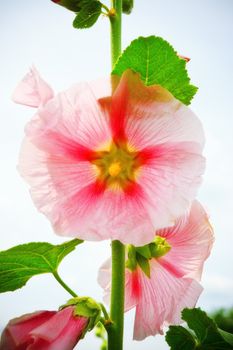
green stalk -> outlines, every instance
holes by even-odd
[[[111,295],[111,299],[110,318],[113,323],[108,329],[108,350],[123,350],[123,341],[124,319],[124,299],[125,277],[125,248],[123,244],[116,240],[112,242],[112,272]]]
[[[112,14],[110,15],[111,31],[111,53],[112,67],[113,69],[114,65],[121,53],[121,27],[122,7],[122,0],[111,0],[111,10],[110,10]]]
[[[108,334],[108,350],[123,350],[123,341],[124,319],[124,302],[125,280],[125,248],[123,244],[116,240],[112,242],[112,270],[111,291],[111,295],[110,318],[113,323],[107,328]],[[111,49],[112,69],[114,65],[121,53],[121,27],[122,5],[122,0],[111,0],[111,8],[109,16],[111,25]]]

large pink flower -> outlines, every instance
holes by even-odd
[[[125,243],[131,243],[138,246],[150,242],[153,238],[155,230],[174,224],[174,221],[188,209],[197,192],[204,168],[204,160],[201,155],[204,139],[201,123],[189,109],[178,101],[167,91],[159,86],[146,87],[140,80],[138,75],[130,71],[125,72],[121,79],[117,77],[112,78],[112,94],[110,80],[89,85],[84,83],[73,87],[53,98],[51,90],[34,69],[15,90],[14,98],[16,102],[39,107],[37,114],[26,127],[26,135],[22,148],[19,167],[21,174],[29,182],[33,199],[38,209],[48,217],[57,233],[63,235],[75,236],[87,240],[117,239]]]
[[[81,338],[87,327],[89,319],[84,317],[73,315],[74,307],[72,306],[63,309],[60,311],[40,311],[30,314],[24,315],[18,318],[11,320],[3,331],[0,342],[0,350],[72,350]]]
[[[174,227],[156,231],[156,238],[161,237],[170,246],[170,250],[164,255],[157,258],[153,258],[149,260],[150,272],[150,278],[143,272],[138,264],[133,271],[126,269],[125,304],[125,312],[136,306],[136,312],[134,330],[134,339],[141,340],[148,336],[157,334],[162,332],[163,327],[168,324],[177,324],[181,323],[181,312],[184,307],[194,307],[199,296],[202,291],[202,288],[198,281],[200,279],[204,262],[209,255],[213,240],[213,232],[208,220],[207,216],[204,210],[198,202],[194,202],[191,209],[189,216],[178,220]],[[102,265],[99,274],[99,282],[105,291],[105,301],[109,301],[111,275],[111,268],[110,259]]]

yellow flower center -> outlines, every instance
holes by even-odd
[[[117,177],[120,173],[122,170],[122,168],[120,162],[116,161],[114,162],[110,165],[108,169],[109,175],[113,177]]]
[[[139,157],[139,153],[134,150],[125,143],[119,145],[112,143],[108,148],[95,152],[94,159],[92,163],[94,167],[98,180],[106,182],[107,186],[113,189],[125,189],[130,183],[135,182],[140,166],[141,166]]]

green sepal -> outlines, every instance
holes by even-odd
[[[73,22],[73,24],[74,28],[81,29],[89,28],[93,26],[98,19],[101,13],[102,5],[99,1],[93,0],[83,0],[81,4],[81,8],[79,12],[77,14]]]
[[[127,268],[132,271],[136,270],[137,266],[136,253],[136,248],[132,245],[128,245],[127,247],[128,255],[128,259],[127,259],[125,264],[126,268]]]
[[[166,239],[160,236],[156,236],[153,242],[149,244],[149,248],[151,253],[151,257],[157,258],[161,257],[165,255],[170,251],[171,247],[171,246],[166,240]]]
[[[143,256],[143,257],[147,259],[151,259],[152,256],[151,253],[149,245],[144,245],[146,246],[137,247],[135,248],[137,253],[138,253]]]
[[[140,74],[142,80],[146,86],[159,85],[169,91],[173,96],[184,104],[189,105],[198,88],[191,84],[186,68],[186,61],[178,56],[177,52],[174,49],[168,42],[160,37],[152,36],[147,37],[140,37],[132,42],[125,50],[119,58],[116,63],[112,73],[120,76],[128,69]]]
[[[136,259],[138,264],[147,277],[150,278],[150,265],[149,260],[141,255],[142,254],[136,253]]]
[[[123,0],[122,3],[122,9],[123,13],[128,14],[130,14],[132,12],[134,4],[134,0]]]
[[[22,287],[26,284],[29,279],[36,275],[47,273],[56,273],[59,265],[63,258],[75,249],[75,247],[83,242],[82,240],[76,239],[57,245],[55,245],[45,242],[35,242],[24,244],[22,244],[0,252],[0,293],[11,291],[13,291]]]
[[[85,317],[89,319],[89,322],[85,333],[84,331],[83,337],[87,331],[91,331],[96,325],[99,321],[101,317],[101,306],[93,299],[89,297],[76,297],[71,299],[66,303],[59,308],[62,309],[69,306],[74,306],[74,316],[80,316]]]

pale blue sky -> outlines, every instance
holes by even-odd
[[[233,284],[232,277],[233,256],[232,252],[233,240],[232,206],[233,190],[233,162],[232,158],[233,144],[233,92],[232,88],[233,74],[232,66],[233,58],[233,0],[135,0],[135,10],[131,16],[124,16],[123,27],[123,48],[140,35],[145,36],[155,34],[167,39],[179,53],[190,57],[189,70],[193,83],[199,86],[199,91],[193,102],[191,107],[203,122],[207,140],[205,151],[207,159],[207,170],[198,197],[209,211],[215,229],[216,241],[212,254],[205,266],[202,283],[205,289],[198,304],[209,310],[215,307],[232,305]],[[0,92],[1,125],[0,132],[1,146],[0,150],[1,164],[0,199],[1,233],[0,250],[23,242],[48,240],[53,243],[62,242],[61,238],[54,235],[47,219],[37,212],[32,203],[26,185],[16,171],[18,154],[25,124],[34,113],[32,109],[13,104],[10,99],[13,89],[29,68],[34,63],[43,76],[57,91],[65,89],[77,81],[90,80],[105,76],[110,73],[109,36],[109,26],[107,20],[101,17],[93,29],[78,31],[72,28],[73,13],[54,5],[50,0],[7,0],[0,3],[0,35],[1,41]],[[0,296],[0,328],[12,317],[38,309],[56,308],[70,297],[47,275],[30,280],[26,287],[14,294],[6,293]],[[97,268],[110,253],[109,242],[103,243],[87,243],[65,260],[61,267],[61,273],[66,281],[81,294],[91,295],[101,301],[102,292],[96,282]],[[132,350],[145,348],[163,350],[168,349],[161,337],[150,338],[143,343],[132,342],[132,313],[126,317],[125,349]],[[98,342],[90,335],[87,340],[80,342],[79,350],[98,349]]]

